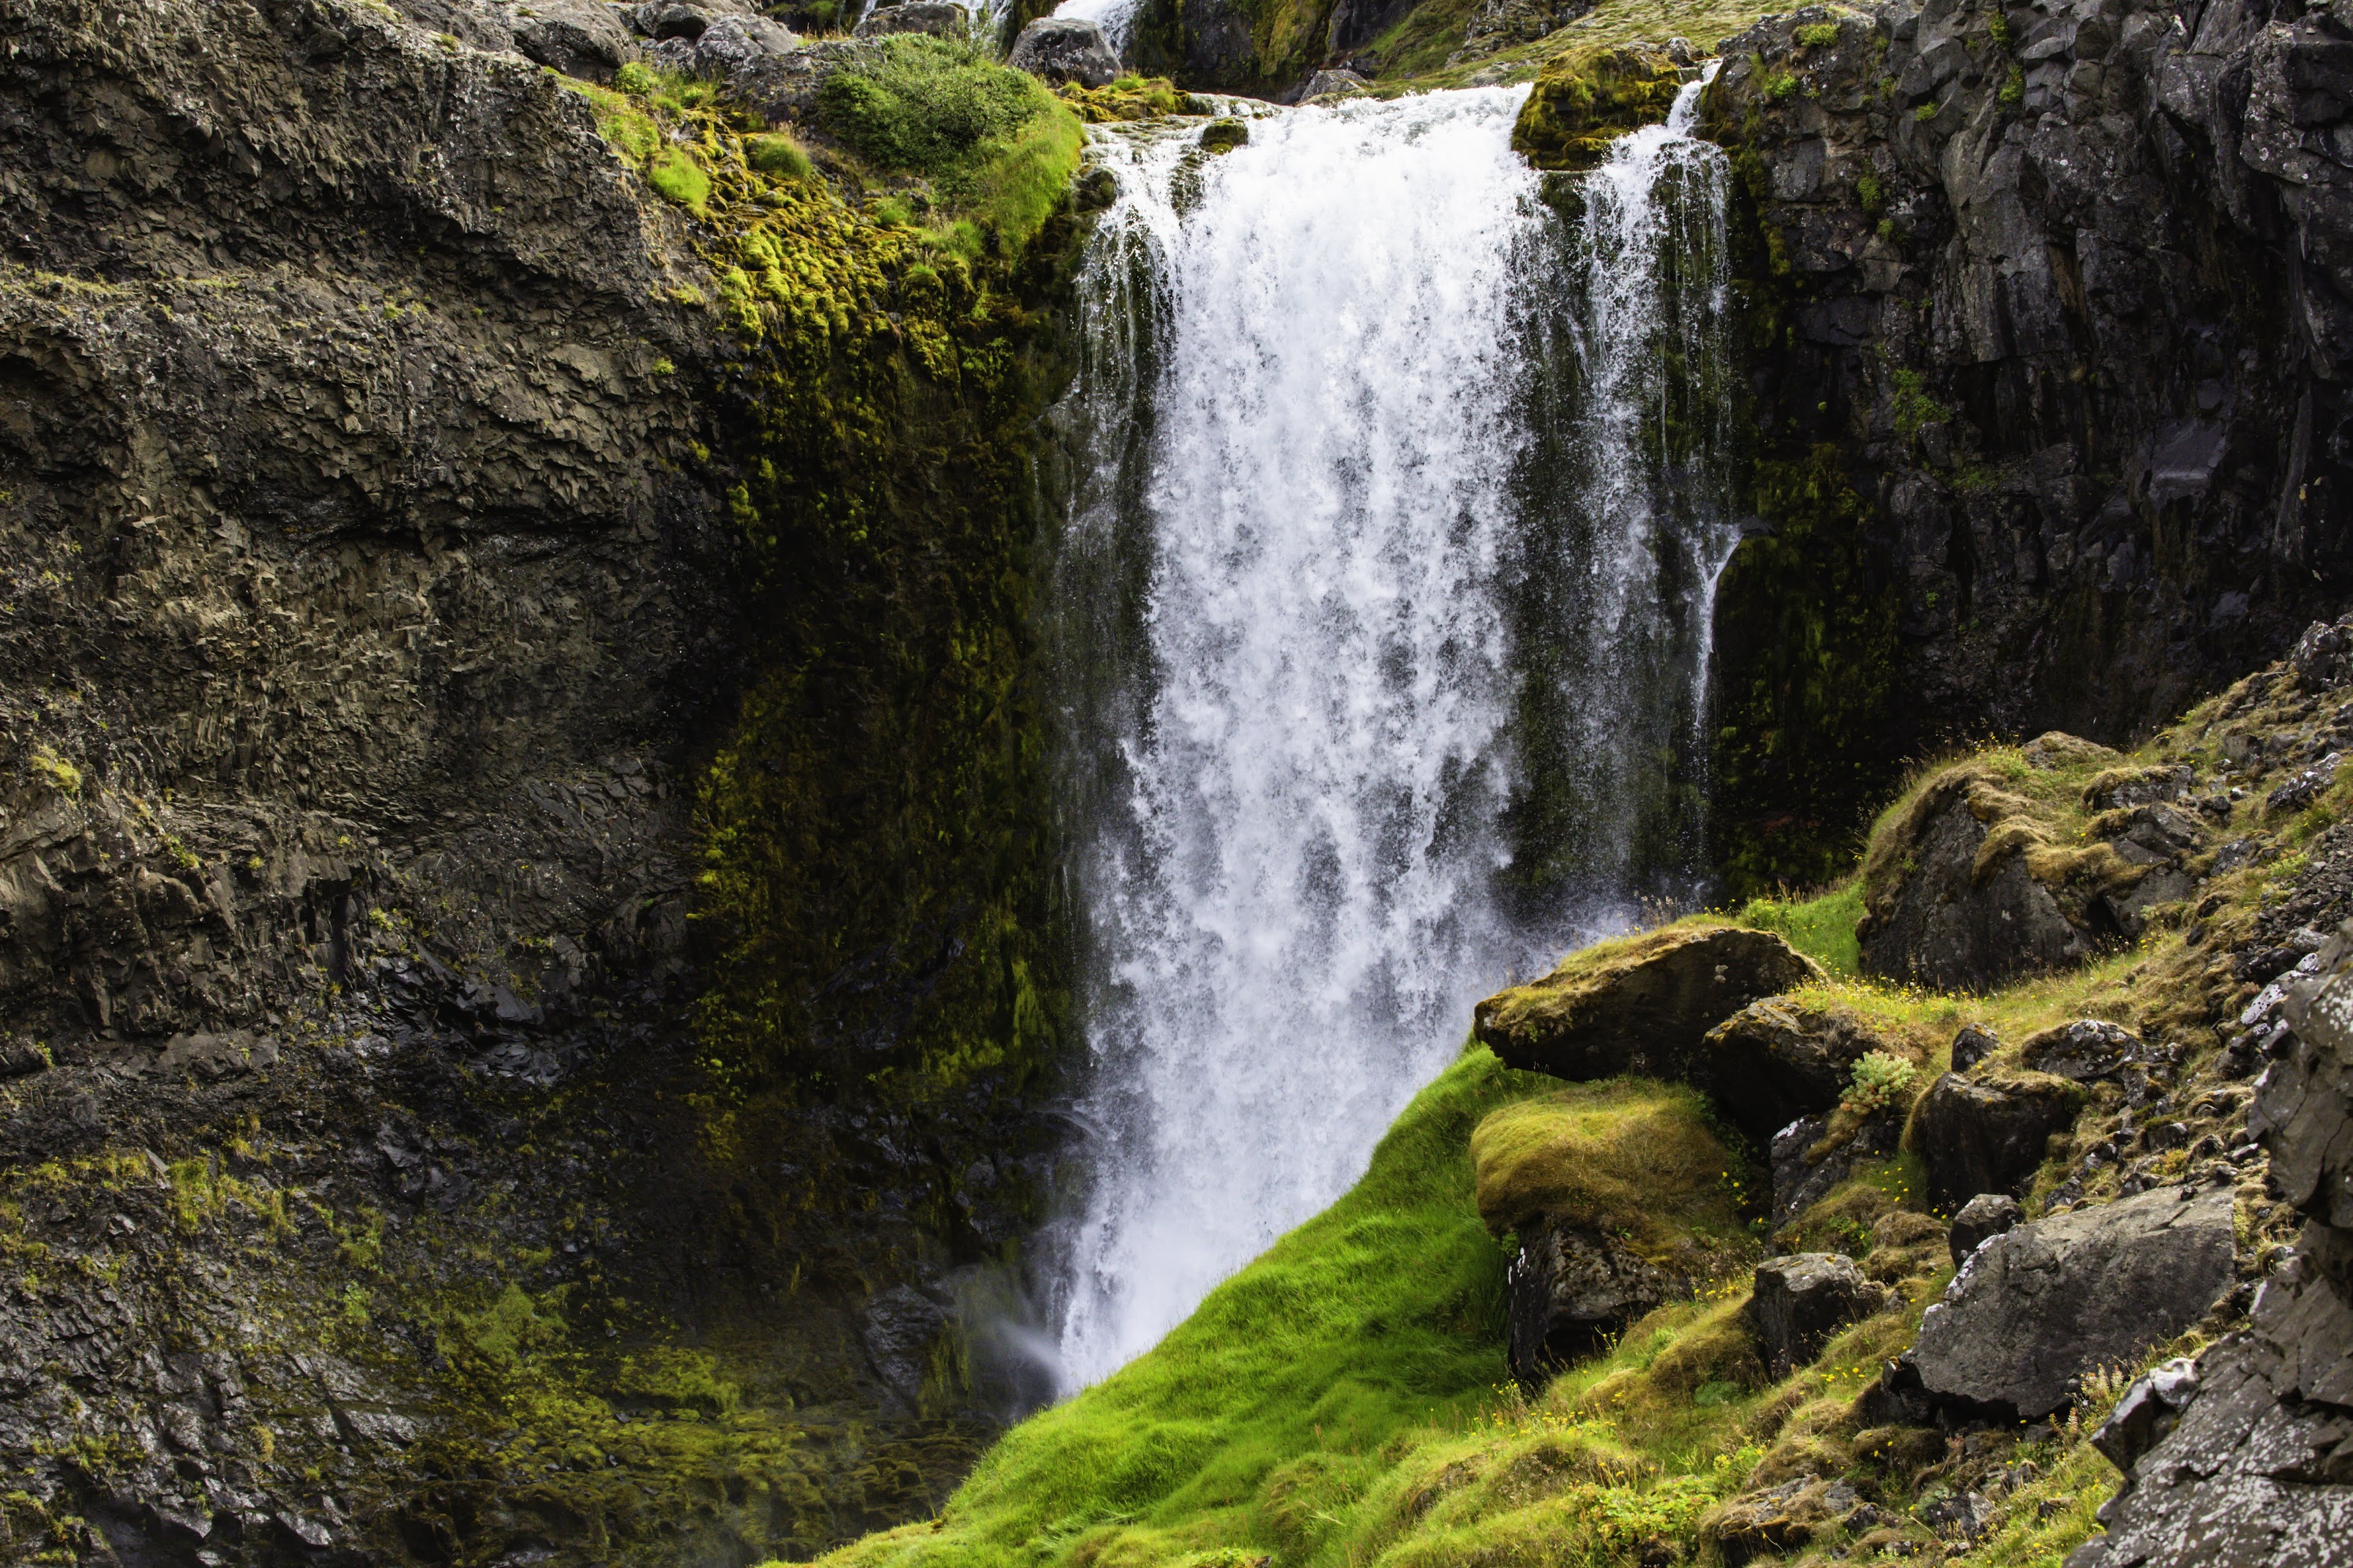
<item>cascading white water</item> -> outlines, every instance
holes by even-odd
[[[1720,291],[1721,157],[1677,127],[1641,132],[1585,184],[1582,220],[1564,224],[1508,142],[1522,90],[1493,89],[1261,115],[1241,150],[1206,156],[1191,126],[1124,129],[1096,144],[1121,185],[1082,273],[1082,374],[1060,411],[1077,463],[1057,585],[1070,832],[1084,948],[1081,1000],[1092,1054],[1086,1205],[1060,1237],[1060,1356],[1066,1387],[1093,1381],[1150,1344],[1228,1273],[1344,1189],[1405,1100],[1457,1050],[1474,998],[1621,915],[1641,835],[1616,827],[1593,835],[1561,897],[1531,900],[1510,885],[1528,849],[1511,813],[1529,788],[1526,731],[1577,734],[1586,815],[1633,823],[1645,808],[1605,791],[1641,771],[1625,757],[1691,738],[1708,593],[1727,534],[1709,486],[1688,478],[1714,441],[1672,405],[1715,344],[1693,268]],[[1524,528],[1563,491],[1575,525]],[[1673,668],[1632,672],[1612,639]],[[1552,649],[1533,692],[1528,644]],[[1562,642],[1546,604],[1573,604]]]

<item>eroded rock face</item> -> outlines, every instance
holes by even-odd
[[[1601,1338],[1656,1308],[1669,1299],[1673,1285],[1667,1273],[1603,1232],[1538,1222],[1525,1236],[1508,1270],[1508,1359],[1514,1375],[1533,1394],[1561,1367],[1593,1350]]]
[[[2025,1074],[1969,1077],[1947,1073],[1933,1084],[1913,1112],[1910,1141],[1926,1163],[1930,1202],[1950,1213],[1981,1193],[2014,1193],[2042,1163],[2050,1137],[2072,1125],[2085,1099],[2079,1087],[2047,1074]]]
[[[1827,808],[1863,795],[1855,759],[1918,754],[1911,737],[2033,732],[2054,725],[2117,742],[2285,649],[2313,617],[2342,609],[2353,480],[2337,432],[2353,417],[2353,201],[2332,141],[2347,124],[2341,22],[2330,15],[2230,0],[2186,11],[2148,0],[2012,5],[1902,0],[1862,14],[1806,6],[1725,41],[1703,123],[1748,164],[1736,191],[1743,274],[1787,302],[1788,337],[1757,356],[1764,521],[1808,523],[1808,536],[1753,533],[1725,573],[1718,605],[1720,832],[1769,858],[1763,825],[1853,820]],[[1815,689],[1747,678],[1769,664],[1769,628],[1813,625],[1842,677]],[[1813,743],[1824,766],[1783,760]]]
[[[1474,1035],[1508,1066],[1584,1081],[1632,1073],[1684,1081],[1695,1051],[1707,1031],[1748,1004],[1820,976],[1819,968],[1775,934],[1725,926],[1678,926],[1573,953],[1550,976],[1488,997],[1474,1011]]]
[[[2197,1322],[2233,1283],[2232,1194],[2225,1188],[2186,1197],[2174,1189],[2163,1189],[2103,1206],[2081,1209],[2010,1230],[1978,1247],[1941,1300],[1926,1313],[1912,1360],[1923,1387],[1936,1406],[1967,1415],[2003,1419],[2033,1418],[2059,1410],[2073,1397],[2077,1379],[2094,1367],[2118,1364]]]

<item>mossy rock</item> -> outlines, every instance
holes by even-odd
[[[1484,1118],[1471,1138],[1476,1203],[1482,1220],[1497,1235],[1544,1218],[1566,1226],[1611,1233],[1653,1258],[1697,1232],[1726,1237],[1741,1231],[1733,1157],[1710,1125],[1704,1098],[1687,1087],[1629,1078],[1576,1087],[1500,1109]]]
[[[1555,56],[1540,71],[1514,126],[1512,145],[1539,169],[1577,171],[1592,169],[1605,161],[1609,144],[1626,132],[1665,120],[1683,82],[1680,68],[1665,50],[1642,44],[1581,46]]]
[[[1198,140],[1203,148],[1213,153],[1222,153],[1247,143],[1250,138],[1249,127],[1245,121],[1233,118],[1224,118],[1214,121],[1203,130]]]
[[[1508,1066],[1582,1082],[1632,1073],[1683,1080],[1704,1034],[1749,1004],[1822,977],[1819,967],[1775,934],[1729,926],[1695,923],[1672,926],[1590,946],[1567,956],[1551,974],[1486,998],[1474,1010],[1474,1034]]]

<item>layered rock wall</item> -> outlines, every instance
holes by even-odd
[[[2287,644],[2314,614],[2336,610],[2346,572],[2348,350],[2353,285],[2339,132],[2353,98],[2344,22],[2225,0],[2177,7],[2117,1],[2001,6],[1930,1],[1854,14],[1807,8],[1729,40],[1704,117],[1736,163],[1742,259],[1736,307],[1752,339],[1753,520],[1719,597],[1717,821],[1735,880],[1823,877],[1905,755],[1961,737],[2063,728],[2106,741],[2139,733]]]

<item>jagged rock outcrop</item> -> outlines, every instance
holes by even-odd
[[[1949,1254],[1956,1267],[1960,1267],[1982,1242],[2014,1228],[2023,1219],[2023,1211],[2015,1197],[2006,1193],[1984,1193],[1971,1198],[1955,1213],[1948,1233]]]
[[[1555,1372],[1593,1351],[1603,1338],[1668,1300],[1678,1282],[1615,1237],[1596,1229],[1543,1222],[1531,1229],[1507,1268],[1508,1363],[1514,1376],[1529,1393],[1539,1392]]]
[[[2288,646],[2316,613],[2335,613],[2344,594],[2353,479],[2342,453],[2353,331],[2353,180],[2331,151],[2353,99],[2337,17],[2235,0],[2178,8],[2144,0],[2014,5],[1902,0],[1863,14],[1808,6],[1729,39],[1703,120],[1733,154],[1757,366],[1756,527],[1725,572],[1718,598],[1718,829],[1728,853],[1762,880],[1825,875],[1804,858],[1810,831],[1846,831],[1886,778],[1857,759],[1909,756],[1936,737],[2061,728],[2121,740]],[[1815,681],[1782,649],[1808,627],[1807,656],[1839,671]]]
[[[2234,1282],[2232,1195],[2227,1188],[2191,1194],[2163,1188],[2105,1205],[2084,1208],[2002,1232],[1973,1251],[1944,1296],[1926,1313],[1909,1364],[1933,1406],[1968,1418],[2031,1419],[2060,1409],[2074,1397],[2084,1373],[2121,1363],[2198,1322]]]
[[[1577,1081],[1631,1074],[1685,1080],[1694,1055],[1706,1032],[1749,1004],[1820,976],[1819,967],[1774,934],[1725,925],[1671,926],[1621,942],[1599,944],[1570,955],[1548,976],[1489,996],[1474,1008],[1473,1035],[1508,1065]]]
[[[2292,1033],[2262,1081],[2248,1124],[2271,1155],[2274,1182],[2308,1221],[2294,1257],[2261,1290],[2248,1327],[2207,1350],[2192,1369],[2168,1363],[2127,1392],[2095,1440],[2126,1474],[2123,1489],[2100,1513],[2107,1531],[2069,1558],[2070,1568],[2134,1568],[2142,1564],[2343,1563],[2353,1557],[2353,926],[2345,928],[2320,951],[2318,972],[2298,980],[2284,1010]]]
[[[1781,1131],[1800,1119],[1818,1118],[1837,1106],[1849,1085],[1855,1064],[1872,1051],[1889,1051],[1891,1043],[1849,1008],[1805,1006],[1776,995],[1750,1004],[1709,1031],[1701,1040],[1684,1070],[1689,1080],[1715,1099],[1725,1115],[1759,1148],[1773,1142]]]

